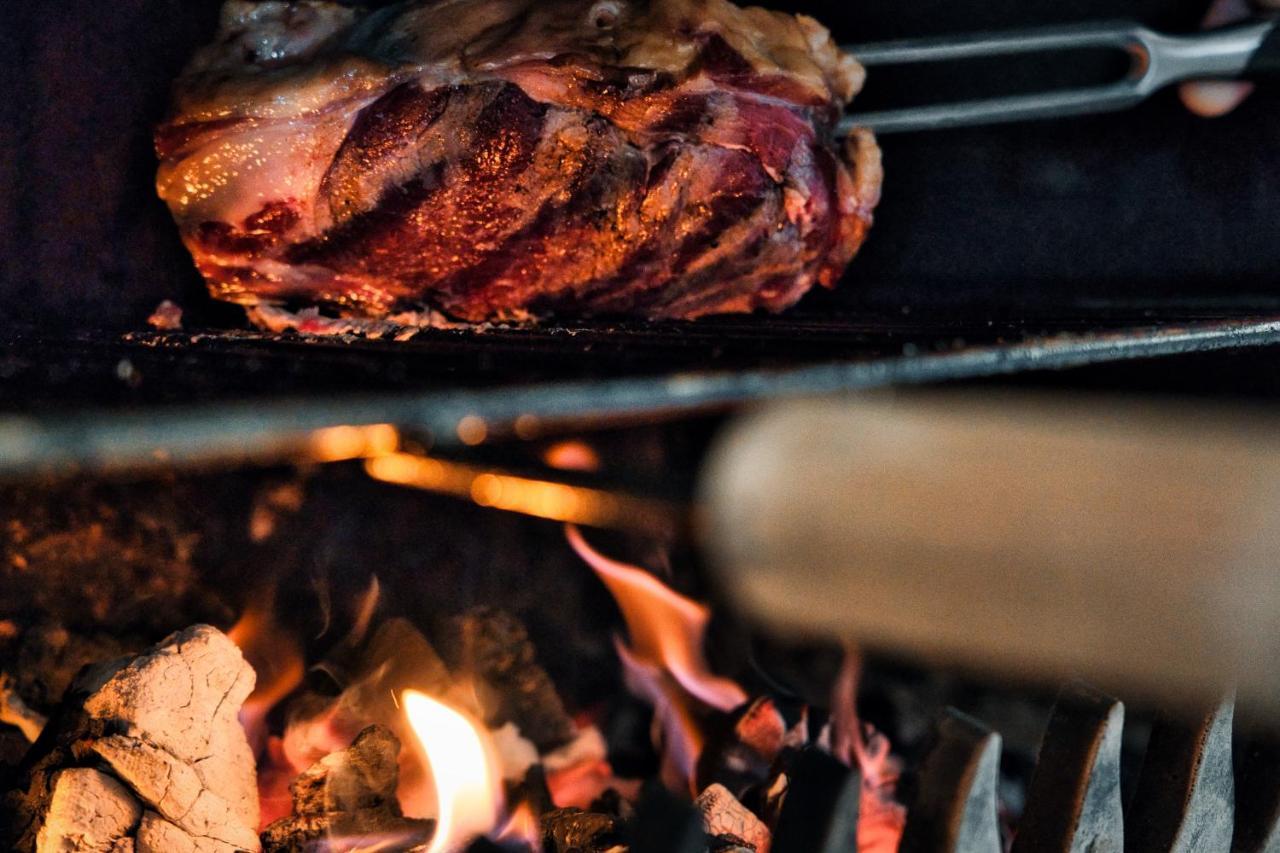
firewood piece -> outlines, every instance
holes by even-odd
[[[28,755],[22,786],[6,798],[7,821],[0,815],[0,832],[9,831],[12,848],[23,853],[37,849],[38,818],[52,800],[59,771],[95,761],[131,788],[131,796],[173,820],[197,850],[259,850],[257,782],[253,757],[237,715],[254,682],[254,673],[229,638],[209,626],[196,626],[173,635],[137,657],[89,668],[74,682],[59,711]]]
[[[949,709],[938,726],[938,740],[925,759],[920,772],[918,795],[910,808],[899,849],[901,853],[998,853],[1002,848],[997,813],[998,768],[1002,739],[978,722],[954,709]]]
[[[1124,711],[1123,703],[1080,684],[1067,687],[1057,700],[1041,746],[1024,813],[1013,843],[1013,853],[1123,853],[1124,831],[1120,786],[1120,758]]]
[[[360,733],[349,748],[325,757],[301,774],[292,784],[293,814],[269,825],[262,836],[265,853],[280,853],[309,850],[318,842],[331,837],[351,839],[375,836],[383,842],[394,840],[397,849],[407,849],[428,839],[434,827],[434,822],[404,818],[396,797],[400,743],[391,731],[381,726],[371,726]]]
[[[814,747],[807,747],[800,750],[784,751],[778,762],[787,778],[785,792],[774,833],[774,853],[830,853],[857,849],[857,828],[860,810],[861,775],[827,753]]]
[[[17,727],[28,741],[34,743],[47,723],[47,718],[30,708],[19,695],[11,676],[4,672],[0,672],[0,724],[7,724]]]
[[[73,768],[59,771],[52,779],[52,790],[47,809],[41,817],[35,847],[37,853],[60,853],[64,851],[96,851],[115,853],[121,849],[120,844],[127,840],[142,815],[142,807],[119,782],[100,771],[90,768]]]
[[[758,853],[768,853],[771,842],[771,833],[761,820],[749,810],[723,785],[713,784],[704,790],[695,801],[695,805],[702,815],[706,834],[716,839],[730,836]]]
[[[576,808],[565,808],[551,811],[541,816],[542,840],[544,851],[548,853],[592,853],[606,850],[620,842],[619,822],[611,816],[586,812]]]
[[[1193,724],[1176,718],[1161,719],[1153,728],[1126,826],[1128,849],[1154,853],[1189,853],[1193,851],[1230,850],[1234,823],[1234,784],[1232,764],[1232,727],[1234,704],[1229,698]]]
[[[481,606],[459,617],[452,624],[455,634],[447,645],[454,674],[474,674],[479,680],[478,686],[488,726],[495,727],[507,722],[515,723],[523,736],[535,744],[542,753],[548,752],[569,742],[574,736],[575,728],[550,677],[537,661],[535,648],[521,622],[509,613]]]
[[[1232,844],[1232,853],[1275,853],[1280,850],[1280,739],[1274,732],[1255,733],[1245,741],[1240,753],[1241,760],[1237,772],[1236,801],[1236,824]]]

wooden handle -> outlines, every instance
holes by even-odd
[[[939,392],[780,406],[737,423],[715,449],[703,477],[706,549],[725,589],[747,613],[780,630],[848,637],[881,649],[1037,679],[1079,676],[1130,695],[1136,690],[1191,701],[1216,697],[1226,681],[1239,679],[1242,694],[1276,702],[1280,692],[1280,420],[1255,414],[1107,400],[1020,396],[996,397]]]

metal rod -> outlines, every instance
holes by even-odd
[[[1280,344],[1280,317],[1257,317],[1029,338],[1019,343],[968,347],[956,351],[818,363],[787,369],[758,369],[531,385],[345,396],[334,399],[289,399],[180,406],[139,411],[82,411],[0,415],[0,478],[93,472],[126,473],[156,468],[221,466],[284,461],[294,457],[334,459],[369,456],[367,442],[379,443],[395,425],[431,435],[437,447],[460,446],[459,425],[479,420],[494,431],[533,417],[548,430],[567,425],[578,431],[616,418],[697,413],[757,401],[1063,368],[1117,361]]]
[[[1189,79],[1230,78],[1241,76],[1276,24],[1274,19],[1263,19],[1240,25],[1188,36],[1172,36],[1158,33],[1132,22],[1098,23],[1009,32],[976,34],[940,39],[921,39],[844,47],[867,67],[949,62],[1032,53],[1057,53],[1085,49],[1124,49],[1133,57],[1129,73],[1120,80],[1096,86],[847,115],[839,126],[842,134],[862,126],[881,133],[923,130],[1064,117],[1121,110],[1135,106],[1151,94],[1171,84]]]

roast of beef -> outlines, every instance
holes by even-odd
[[[318,306],[331,315],[374,319],[425,307],[466,322],[601,314],[683,319],[713,313],[784,309],[815,285],[833,286],[865,237],[880,190],[879,150],[868,132],[837,141],[834,127],[863,80],[862,68],[813,19],[735,5],[719,0],[412,0],[372,11],[331,3],[228,0],[216,41],[196,55],[177,84],[172,116],[157,132],[158,186],[214,296],[248,305]]]

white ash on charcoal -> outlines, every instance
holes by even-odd
[[[134,850],[133,831],[142,818],[143,808],[120,782],[103,772],[90,768],[71,768],[57,771],[52,777],[52,791],[43,820],[36,834],[35,849],[41,851],[86,850],[121,851]]]
[[[364,730],[348,749],[326,756],[292,782],[293,815],[270,824],[262,834],[264,853],[303,853],[326,841],[343,849],[379,844],[394,844],[397,849],[407,849],[426,842],[433,832],[433,822],[405,818],[396,799],[400,742],[390,730],[377,725]]]
[[[21,853],[72,850],[135,851],[139,853],[225,853],[259,850],[257,782],[253,757],[237,715],[254,684],[254,674],[232,641],[211,626],[197,626],[174,634],[141,655],[86,669],[78,678],[24,761],[22,785],[5,798],[3,826],[9,828],[11,849]]]
[[[772,836],[768,827],[727,789],[718,783],[705,788],[697,798],[695,804],[702,816],[706,834],[713,839],[718,839],[722,849],[726,846],[736,849],[742,848],[759,853],[769,853]]]

